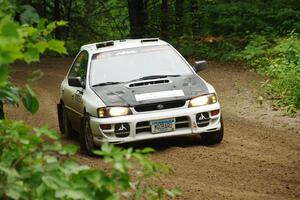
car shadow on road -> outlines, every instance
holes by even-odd
[[[161,152],[174,147],[186,148],[196,146],[200,146],[213,147],[220,144],[210,145],[205,145],[201,139],[201,135],[190,135],[186,136],[180,136],[163,138],[153,139],[142,141],[133,142],[121,144],[113,144],[118,147],[127,149],[128,148],[139,149],[143,149],[147,147],[149,147],[153,149],[157,152]],[[72,139],[64,138],[64,143],[69,143],[80,146],[79,137],[75,136]],[[84,151],[79,151],[79,154],[85,155],[87,153]]]
[[[124,148],[127,148],[132,147],[135,149],[142,149],[147,147],[151,147],[152,148],[156,151],[161,151],[165,150],[169,148],[176,147],[186,148],[187,147],[203,145],[201,140],[200,136],[194,136],[182,136],[166,138],[155,139],[143,141],[134,142],[123,144],[118,144],[117,146]]]

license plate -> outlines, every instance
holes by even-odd
[[[152,133],[161,133],[175,131],[175,120],[174,118],[172,119],[168,119],[153,121],[150,122]]]

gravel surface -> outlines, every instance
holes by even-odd
[[[216,87],[222,106],[224,118],[225,130],[224,140],[221,144],[212,146],[202,146],[199,137],[183,137],[150,141],[132,145],[138,148],[148,146],[155,147],[156,151],[152,156],[154,160],[169,164],[174,169],[174,173],[167,176],[162,182],[165,187],[179,186],[183,191],[183,195],[177,199],[300,199],[300,118],[299,114],[294,118],[287,117],[284,112],[279,110],[274,111],[270,101],[264,99],[262,107],[256,101],[257,97],[263,94],[260,85],[265,79],[235,64],[223,64],[211,62],[209,69],[200,75]],[[7,114],[10,118],[23,120],[35,126],[46,123],[52,128],[58,130],[56,111],[56,106],[59,96],[59,84],[65,75],[72,60],[68,58],[44,58],[41,63],[29,65],[17,63],[13,66],[13,81],[19,84],[23,84],[26,77],[32,70],[41,69],[45,75],[40,81],[36,82],[33,86],[40,100],[40,109],[34,117],[22,108],[17,109],[6,106]],[[103,167],[103,161],[99,158],[89,157],[80,152],[77,156],[81,162],[96,167]],[[78,141],[64,139],[64,143],[78,143]]]

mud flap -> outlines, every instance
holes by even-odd
[[[62,120],[63,116],[62,117],[63,113],[62,114],[63,111],[62,104],[60,103],[58,104],[57,105],[57,113],[58,117],[59,129],[62,133],[63,131],[63,124]]]
[[[86,150],[86,147],[84,135],[84,124],[85,116],[82,116],[80,119],[80,129],[79,136],[80,146],[81,150]]]

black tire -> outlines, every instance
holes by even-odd
[[[68,138],[72,138],[73,136],[73,131],[67,115],[65,107],[62,104],[62,125],[61,129],[62,129],[61,131],[63,135],[64,135]]]
[[[201,135],[201,139],[203,144],[206,145],[211,145],[220,143],[223,139],[224,131],[223,120],[221,116],[221,129],[219,131],[203,133]]]
[[[85,114],[82,120],[82,129],[80,135],[80,143],[81,149],[86,151],[88,155],[94,155],[93,150],[97,149],[96,148],[96,146],[94,142],[92,133],[90,127],[90,119],[88,115],[86,114]]]

